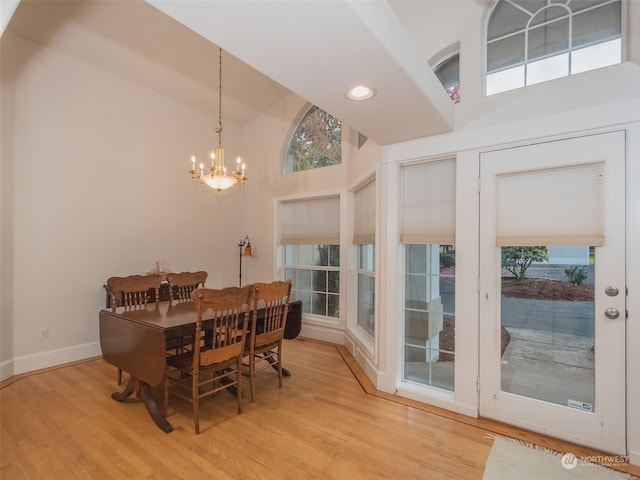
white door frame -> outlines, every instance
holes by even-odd
[[[585,445],[620,454],[626,454],[625,373],[625,236],[625,131],[617,131],[483,153],[480,157],[481,184],[480,255],[480,387],[479,409],[481,415]],[[500,260],[495,241],[495,195],[495,175],[502,171],[518,171],[552,167],[565,163],[581,163],[606,160],[605,181],[605,245],[597,248],[595,318],[596,357],[595,372],[596,396],[594,412],[587,412],[500,391],[500,310],[499,283]],[[604,317],[604,308],[615,307],[621,312],[621,319],[609,320]],[[607,285],[616,285],[622,293],[616,297],[605,297],[602,292]],[[535,163],[525,156],[523,148],[534,152]],[[615,258],[616,262],[608,262],[608,258]],[[557,149],[558,155],[548,154]],[[607,263],[616,263],[615,268]]]

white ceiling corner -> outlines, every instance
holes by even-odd
[[[386,144],[438,134],[451,130],[453,125],[453,105],[425,60],[419,53],[391,7],[384,1],[365,2],[345,0],[319,1],[303,1],[181,2],[157,0],[146,0],[152,5],[295,93],[325,110],[379,143]],[[371,100],[359,103],[346,99],[345,92],[359,82],[375,87],[378,94]]]
[[[428,64],[428,58],[459,41],[470,22],[479,22],[493,0],[180,0],[77,1],[73,0],[49,0],[29,1],[1,0],[4,23],[7,4],[18,5],[6,28],[15,34],[195,107],[217,115],[217,61],[218,45],[223,48],[223,108],[225,121],[241,126],[265,111],[292,92],[329,112],[350,126],[383,145],[447,132],[453,128],[454,106]],[[362,82],[377,89],[377,95],[369,101],[355,103],[344,96],[348,88]]]

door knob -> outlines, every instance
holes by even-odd
[[[618,295],[619,291],[617,287],[613,286],[607,286],[605,289],[605,294],[611,297]]]
[[[605,316],[610,319],[617,319],[619,316],[619,311],[615,308],[607,308],[604,313],[605,313]]]

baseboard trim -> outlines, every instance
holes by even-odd
[[[14,375],[18,375],[52,367],[102,355],[99,342],[91,342],[70,347],[46,351],[34,354],[16,357],[11,360],[4,363],[0,371],[2,376],[1,381]]]
[[[14,374],[14,359],[10,359],[0,363],[0,382],[12,377]]]
[[[326,326],[322,326],[314,324],[303,323],[300,336],[305,338],[319,340],[321,341],[339,345],[343,345],[345,340],[344,329],[334,329]]]

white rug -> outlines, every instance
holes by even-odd
[[[636,479],[637,477],[610,469],[587,461],[570,453],[559,453],[546,448],[530,444],[513,439],[496,435],[494,439],[494,443],[486,464],[483,480],[562,480],[566,479],[595,480],[627,480]],[[624,457],[612,455],[606,457],[605,461],[618,462],[624,462]]]

